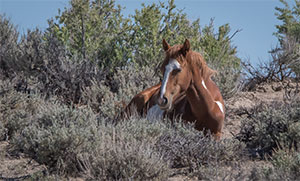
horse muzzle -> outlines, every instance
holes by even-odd
[[[171,103],[171,102],[167,97],[163,96],[164,97],[159,97],[157,101],[158,106],[163,110],[170,110],[172,106]]]

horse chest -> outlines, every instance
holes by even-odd
[[[151,107],[148,111],[146,117],[148,120],[152,122],[152,121],[159,120],[163,118],[164,114],[165,111],[161,109],[160,108],[158,105],[155,105]]]

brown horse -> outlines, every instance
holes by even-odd
[[[171,110],[174,103],[184,92],[191,108],[192,115],[185,118],[188,121],[195,122],[195,128],[198,130],[210,130],[218,140],[221,136],[221,134],[225,116],[225,111],[223,99],[219,90],[215,83],[211,80],[211,76],[216,72],[209,68],[203,58],[199,53],[190,50],[190,44],[188,40],[185,41],[183,45],[179,45],[169,46],[167,42],[163,39],[163,45],[166,55],[166,56],[161,68],[164,75],[160,90],[160,94],[157,102],[160,108],[164,110]]]
[[[211,79],[211,77],[215,72],[207,66],[203,58],[200,54],[190,50],[190,44],[188,40],[185,41],[184,45],[175,45],[171,48],[165,40],[163,40],[163,45],[166,55],[166,57],[161,68],[164,75],[162,83],[156,85],[143,91],[135,96],[128,105],[123,113],[124,115],[129,116],[134,112],[136,112],[140,115],[150,118],[159,118],[167,115],[172,120],[180,116],[185,121],[195,123],[195,128],[198,130],[209,130],[214,134],[217,139],[220,139],[225,115],[224,104],[222,97],[218,88]]]

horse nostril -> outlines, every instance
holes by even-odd
[[[158,100],[158,104],[161,106],[165,106],[168,102],[168,99],[164,96],[162,98],[161,96]]]
[[[165,97],[163,97],[163,105],[166,105],[168,103],[168,99]]]

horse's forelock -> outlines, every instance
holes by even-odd
[[[175,59],[180,56],[180,50],[182,47],[182,45],[175,45],[171,47],[166,51],[166,56],[164,62],[162,64],[161,69],[163,70],[167,64],[168,64],[171,59]]]

